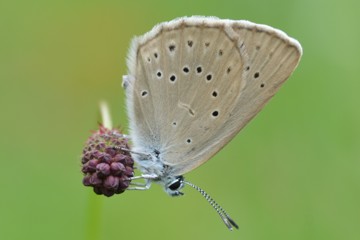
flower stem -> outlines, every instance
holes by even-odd
[[[95,193],[91,192],[89,197],[86,221],[85,234],[85,240],[96,240],[100,239],[101,227],[101,222],[102,218],[101,214],[102,210],[102,201],[103,203],[101,196],[100,197],[93,194]]]
[[[111,119],[110,112],[108,105],[105,101],[101,101],[100,104],[100,111],[102,123],[105,128],[112,129],[112,123]]]

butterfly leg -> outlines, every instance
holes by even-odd
[[[137,176],[130,178],[132,180],[145,179],[145,183],[142,183],[130,182],[130,186],[131,185],[134,187],[130,187],[126,190],[148,190],[150,188],[151,184],[151,180],[158,178],[158,176],[154,174],[142,174],[144,175]]]
[[[151,181],[148,179],[147,178],[145,183],[130,183],[130,185],[134,186],[132,187],[127,188],[127,190],[147,190],[149,189],[151,185]]]
[[[149,180],[158,178],[158,175],[154,174],[141,174],[143,175],[132,177],[131,176],[130,180],[145,179]]]

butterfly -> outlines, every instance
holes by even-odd
[[[184,175],[206,162],[229,142],[264,106],[290,76],[298,64],[302,54],[302,48],[298,41],[289,37],[283,32],[268,26],[241,20],[225,20],[214,17],[193,16],[195,17],[184,17],[158,24],[149,32],[133,40],[127,57],[128,75],[123,77],[123,84],[126,94],[129,123],[129,135],[132,142],[131,154],[143,175],[132,179],[142,178],[146,180],[145,185],[136,186],[131,189],[145,190],[149,188],[152,182],[161,184],[169,195],[178,196],[183,194],[180,190],[187,184],[199,191],[213,206],[229,229],[238,226],[230,217],[205,191],[193,184],[184,180]]]

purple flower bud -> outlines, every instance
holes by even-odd
[[[93,150],[92,154],[92,158],[94,158],[99,159],[102,155],[103,154],[96,150]]]
[[[119,183],[119,189],[124,190],[129,187],[130,182],[128,178],[126,177],[121,177]]]
[[[110,164],[112,159],[110,155],[105,153],[103,153],[101,157],[98,159],[102,162],[109,163]]]
[[[109,197],[115,194],[114,190],[110,190],[110,189],[103,188],[102,191],[102,192],[105,196]]]
[[[106,163],[99,163],[96,167],[97,172],[99,177],[101,177],[108,176],[110,173],[110,165]]]
[[[126,156],[125,159],[125,164],[129,166],[130,164],[132,166],[134,163],[133,159],[129,156]]]
[[[100,142],[96,147],[97,150],[101,150],[105,148],[106,146],[106,144],[102,142]]]
[[[90,180],[90,176],[92,175],[88,174],[84,176],[83,181],[83,185],[86,186],[91,186]]]
[[[110,175],[110,176],[107,177],[104,182],[104,187],[108,189],[113,189],[113,190],[118,188],[119,183],[119,179],[120,178],[116,177]]]
[[[83,164],[87,162],[91,159],[91,153],[89,152],[85,152],[82,158],[82,162]]]
[[[134,175],[133,168],[132,168],[128,166],[126,166],[126,169],[124,174],[129,177],[133,177]]]
[[[112,147],[107,147],[105,151],[105,152],[111,156],[112,157],[114,157],[116,154],[116,150]]]
[[[85,174],[89,172],[88,169],[88,165],[86,164],[82,166],[82,170],[81,171]]]
[[[104,133],[103,138],[105,141],[109,141],[111,137],[110,137],[109,133]]]
[[[89,163],[86,164],[87,168],[87,172],[91,172],[91,173],[96,171],[96,168],[99,161],[97,159],[93,159],[87,162]]]
[[[126,155],[122,154],[118,154],[114,156],[113,161],[118,162],[120,162],[125,163]]]
[[[98,186],[103,183],[102,182],[102,181],[99,177],[98,179],[97,173],[96,175],[95,173],[91,175],[89,179],[89,183],[94,186]]]
[[[117,176],[122,174],[126,169],[124,165],[122,163],[118,162],[114,162],[110,164],[111,168],[111,171],[113,175],[117,175]]]
[[[103,194],[102,189],[102,187],[93,186],[95,187],[93,189],[96,194],[101,195]]]

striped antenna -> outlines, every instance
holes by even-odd
[[[182,182],[192,187],[202,194],[202,195],[210,204],[216,211],[219,215],[229,230],[233,230],[233,226],[234,227],[237,229],[239,228],[235,221],[231,219],[231,218],[221,206],[215,202],[215,200],[207,193],[204,190],[197,186],[189,182],[186,181]]]

